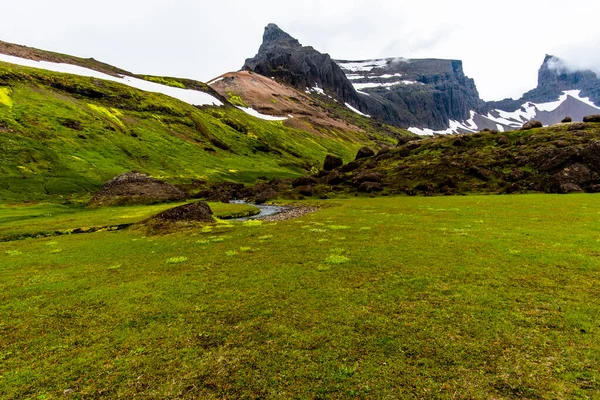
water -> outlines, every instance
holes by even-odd
[[[260,213],[249,217],[235,218],[230,220],[238,221],[242,221],[261,218],[278,214],[287,209],[288,207],[283,206],[269,205],[264,205],[250,204],[243,200],[233,200],[229,203],[236,204],[248,204],[256,207],[260,209]]]

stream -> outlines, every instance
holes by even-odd
[[[233,200],[229,202],[232,204],[242,204],[251,205],[256,207],[260,209],[260,213],[252,216],[239,218],[234,218],[229,220],[238,221],[243,221],[253,219],[257,219],[278,214],[287,209],[288,207],[283,206],[269,205],[264,205],[252,204],[247,202],[243,200]]]

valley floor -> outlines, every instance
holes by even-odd
[[[600,206],[597,195],[544,195],[356,198],[306,203],[321,206],[320,210],[293,220],[228,222],[161,236],[150,236],[134,229],[3,242],[0,246],[0,398],[12,398],[136,398],[594,398],[600,396]],[[114,221],[139,221],[166,205],[85,211],[38,204],[37,208],[0,206],[0,236],[9,237],[38,232],[43,225],[55,230],[114,225]],[[231,205],[213,204],[213,210]],[[48,217],[50,225],[38,223]]]

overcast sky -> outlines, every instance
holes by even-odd
[[[536,86],[538,69],[546,53],[567,58],[572,66],[581,66],[600,70],[600,2],[589,0],[504,0],[500,1],[448,0],[311,0],[288,2],[281,0],[223,0],[219,1],[191,0],[112,0],[94,1],[72,0],[20,0],[3,2],[0,40],[86,57],[93,57],[136,73],[186,77],[207,81],[225,72],[239,69],[246,58],[254,56],[261,42],[264,25],[274,22],[301,42],[339,59],[364,59],[380,57],[426,57],[463,59],[466,74],[475,80],[482,98],[489,101],[518,96]]]

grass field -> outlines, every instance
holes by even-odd
[[[106,398],[540,398],[600,398],[600,204],[596,195],[559,195],[358,198],[324,201],[322,210],[296,220],[277,222],[234,222],[161,236],[146,236],[134,229],[0,243],[0,398]],[[91,216],[80,210],[52,223],[65,229],[118,215],[107,212]],[[0,232],[30,223],[26,218],[17,223],[4,208],[0,212]],[[140,207],[124,211],[124,215],[158,210]]]

